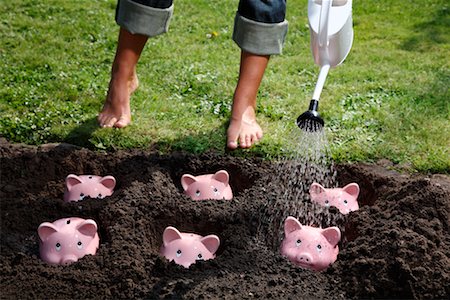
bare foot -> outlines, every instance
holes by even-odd
[[[262,130],[258,123],[256,122],[256,118],[254,108],[250,106],[245,110],[244,114],[240,117],[236,117],[232,116],[230,122],[227,132],[227,147],[231,149],[235,149],[239,147],[244,148],[249,148],[262,138],[263,134]]]
[[[97,118],[100,126],[103,127],[110,127],[123,128],[131,123],[130,98],[131,94],[138,88],[139,83],[136,72],[134,72],[130,78],[123,78],[123,76],[112,76],[109,86],[109,88],[105,102],[102,110]]]

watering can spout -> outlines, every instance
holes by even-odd
[[[352,0],[308,0],[308,18],[310,31],[311,49],[315,63],[320,66],[320,71],[312,99],[308,110],[302,114],[297,119],[297,126],[303,130],[308,131],[321,131],[325,123],[318,112],[318,104],[324,84],[330,68],[335,67],[343,62],[350,51],[352,45],[353,39],[352,8]]]
[[[319,103],[318,100],[317,100],[312,99],[310,103],[309,109],[302,114],[298,117],[296,123],[299,128],[305,131],[310,132],[314,132],[323,130],[324,122],[323,120],[318,112],[318,107]]]

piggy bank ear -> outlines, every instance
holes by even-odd
[[[40,225],[38,228],[38,234],[42,242],[48,238],[48,236],[58,231],[57,227],[54,226],[54,224],[47,222],[45,222],[41,224]]]
[[[359,192],[360,191],[359,186],[357,183],[351,183],[347,185],[343,188],[343,191],[347,192],[348,194],[352,196],[356,199],[358,198]]]
[[[88,236],[93,237],[96,235],[97,231],[97,225],[95,221],[91,219],[88,219],[84,221],[77,226],[76,229],[78,231],[82,234]]]
[[[164,246],[166,246],[173,241],[182,238],[181,233],[175,228],[171,226],[168,226],[164,231],[163,236],[163,240]]]
[[[289,216],[285,221],[284,228],[285,234],[286,236],[292,232],[298,230],[300,230],[302,226],[299,221],[295,218],[291,216]]]
[[[214,235],[210,235],[203,237],[200,241],[213,255],[217,250],[220,244],[220,240],[219,240],[218,236]]]
[[[228,185],[229,180],[229,176],[228,172],[224,170],[220,170],[213,175],[213,179],[214,179],[225,184],[226,185]]]
[[[318,183],[314,182],[311,186],[309,190],[310,195],[318,195],[322,193],[325,193],[325,188],[321,185]]]
[[[114,177],[112,176],[105,176],[100,179],[100,183],[110,190],[112,191],[114,188],[116,184],[116,181]]]
[[[181,179],[181,183],[184,190],[185,192],[191,184],[197,181],[197,179],[193,176],[189,174],[184,174]]]
[[[67,176],[65,182],[66,182],[66,186],[69,191],[70,191],[72,187],[78,184],[81,184],[82,182],[81,178],[79,176],[72,174],[71,174]]]
[[[339,242],[341,237],[341,233],[338,227],[331,227],[323,229],[322,234],[333,247],[335,247],[338,243]]]

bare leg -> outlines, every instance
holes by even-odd
[[[136,71],[136,66],[142,51],[148,38],[147,36],[136,34],[132,34],[121,28],[119,34],[119,40],[111,73],[111,78],[108,91],[104,105],[102,110],[99,114],[98,119],[99,125],[103,127],[114,127],[121,128],[127,126],[131,122],[130,99],[131,94],[137,89],[139,83]]]
[[[242,51],[241,54],[241,61],[239,77],[236,89],[234,95],[230,123],[227,132],[227,147],[231,149],[235,149],[239,146],[242,148],[248,148],[261,139],[263,134],[261,128],[256,121],[256,98],[259,87],[269,60],[270,56],[266,55],[257,55]]]

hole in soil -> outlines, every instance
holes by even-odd
[[[163,242],[163,233],[167,226],[175,227],[179,231],[185,233],[192,233],[204,236],[213,234],[218,236],[220,240],[220,246],[215,255],[220,255],[224,249],[226,242],[222,234],[224,229],[223,224],[219,224],[213,220],[208,220],[208,219],[197,215],[199,210],[196,208],[191,208],[183,211],[182,221],[180,221],[181,216],[179,215],[181,212],[176,213],[172,215],[167,215],[158,217],[158,222],[149,222],[146,226],[147,231],[149,233],[149,241],[151,249],[156,253],[158,253]]]
[[[224,170],[228,172],[229,176],[229,183],[232,189],[234,197],[239,196],[244,191],[254,185],[260,174],[255,174],[254,167],[251,163],[244,164],[237,159],[232,157],[220,156],[212,154],[204,154],[203,156],[197,157],[189,155],[181,155],[178,160],[173,162],[174,166],[170,167],[173,182],[182,193],[183,189],[181,183],[181,178],[183,174],[190,174],[194,176],[209,174],[213,174],[220,170]]]
[[[337,166],[337,178],[340,186],[344,186],[350,183],[355,182],[359,185],[360,191],[358,201],[360,207],[367,205],[368,206],[373,206],[378,198],[377,188],[385,184],[378,181],[370,176],[366,173],[361,170],[358,170],[358,166],[346,165]]]

